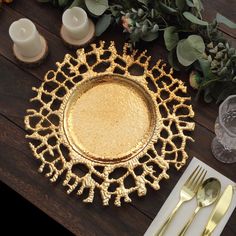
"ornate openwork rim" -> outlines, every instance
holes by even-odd
[[[110,200],[114,196],[114,204],[120,207],[122,198],[126,202],[131,202],[130,194],[135,191],[141,196],[145,195],[148,185],[157,190],[161,179],[169,179],[167,171],[172,164],[178,169],[184,165],[188,156],[185,150],[186,142],[193,139],[184,132],[194,130],[194,123],[187,120],[195,115],[189,102],[191,97],[185,97],[186,88],[180,80],[173,78],[173,69],[168,72],[164,70],[166,65],[160,60],[151,68],[149,64],[150,58],[145,51],[139,54],[136,50],[132,54],[128,54],[128,45],[124,46],[122,55],[118,55],[113,41],[107,47],[103,41],[99,45],[93,44],[86,51],[80,48],[77,52],[77,59],[67,54],[62,63],[56,62],[57,70],[48,72],[45,76],[45,80],[39,88],[33,88],[37,95],[30,100],[37,103],[36,109],[28,109],[24,124],[31,134],[26,136],[31,140],[30,145],[35,157],[41,161],[40,172],[45,172],[52,182],[56,181],[64,172],[65,174],[63,185],[68,187],[67,193],[74,191],[79,195],[83,194],[85,189],[89,189],[88,195],[83,202],[93,202],[95,190],[99,188],[104,206],[108,205]],[[84,158],[83,154],[74,149],[68,140],[64,131],[64,112],[66,108],[67,101],[76,89],[84,83],[94,78],[114,74],[139,84],[152,100],[155,109],[154,113],[158,121],[154,126],[153,135],[140,152],[130,158],[125,158],[118,162],[110,162],[98,161],[91,158]],[[98,71],[102,64],[102,71]],[[89,62],[92,57],[93,63]]]

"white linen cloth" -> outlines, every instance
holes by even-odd
[[[234,187],[235,183],[206,164],[194,157],[174,188],[155,218],[149,227],[144,235],[147,236],[153,236],[160,228],[166,219],[179,201],[179,195],[181,188],[189,176],[198,165],[206,169],[207,170],[207,174],[205,178],[213,177],[218,179],[221,183],[221,194],[230,183]],[[196,198],[183,204],[176,214],[168,228],[165,233],[166,236],[176,236],[181,230],[192,214],[197,204]],[[199,211],[191,225],[186,233],[186,236],[199,236],[203,231],[207,223],[212,210],[215,204],[211,205],[211,206],[203,208]],[[220,235],[234,210],[236,206],[236,190],[229,208],[224,217],[215,229],[212,234],[212,236],[216,236]],[[229,166],[230,169],[230,163]]]

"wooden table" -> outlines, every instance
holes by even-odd
[[[170,180],[161,183],[161,188],[158,192],[150,189],[145,197],[139,198],[135,195],[131,204],[125,204],[119,208],[113,206],[103,207],[99,204],[85,205],[77,195],[67,195],[60,181],[54,184],[37,172],[38,163],[33,157],[25,137],[26,133],[23,122],[25,111],[30,105],[28,100],[33,96],[32,86],[39,86],[46,72],[55,66],[55,61],[61,61],[66,53],[74,51],[68,51],[61,41],[59,34],[61,23],[61,12],[47,5],[43,5],[33,1],[19,1],[15,0],[13,4],[4,6],[0,13],[0,139],[0,179],[10,187],[76,235],[142,235],[152,221],[186,167],[179,172],[173,170],[169,172],[171,176]],[[48,39],[50,54],[45,63],[39,67],[32,69],[21,67],[16,61],[12,52],[12,43],[8,35],[8,30],[11,22],[26,16],[36,23],[38,30]],[[228,165],[220,163],[211,155],[211,142],[214,136],[214,122],[217,116],[218,108],[215,104],[208,105],[201,101],[197,102],[193,101],[195,115],[196,128],[192,135],[196,142],[187,144],[187,149],[190,159],[194,156],[205,162],[226,176],[236,181],[236,164]],[[205,18],[212,19],[217,11],[236,22],[236,0],[219,0],[211,1],[204,1],[205,11]],[[166,59],[166,54],[161,41],[156,41],[149,44],[142,44],[143,48],[148,48],[149,54],[153,56],[153,60],[160,58]],[[120,49],[125,41],[120,28],[108,30],[100,39],[116,41]],[[236,211],[234,212],[221,235],[236,235]],[[221,29],[236,46],[236,32],[223,27]],[[182,74],[180,78],[188,83],[186,74]],[[195,92],[189,88],[189,94],[194,97]]]

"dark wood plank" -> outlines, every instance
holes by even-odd
[[[119,235],[117,234],[128,235],[132,234],[137,235],[142,235],[150,223],[151,220],[131,206],[126,204],[120,208],[113,206],[107,207],[103,207],[98,203],[91,205],[87,205],[78,199],[79,197],[74,194],[69,196],[65,194],[65,190],[60,182],[53,184],[49,184],[48,180],[40,175],[37,171],[38,163],[33,159],[26,140],[24,131],[18,128],[7,120],[0,116],[0,127],[1,131],[0,136],[0,180],[4,182],[50,216],[63,225],[76,235]]]
[[[26,4],[21,1],[15,1],[11,8],[5,7],[0,16],[1,25],[0,30],[0,52],[7,60],[0,56],[0,69],[4,77],[0,82],[0,101],[1,113],[20,127],[19,129],[3,117],[1,123],[5,131],[0,138],[0,156],[3,152],[10,160],[11,154],[14,154],[13,162],[6,161],[6,169],[0,169],[0,178],[4,178],[6,183],[24,196],[28,195],[27,191],[31,190],[30,185],[35,192],[43,194],[47,189],[53,197],[55,195],[54,190],[59,191],[57,195],[58,199],[62,195],[63,200],[59,200],[55,197],[53,200],[41,205],[35,194],[31,194],[28,199],[51,216],[74,232],[82,234],[89,232],[90,224],[74,226],[68,222],[72,216],[68,217],[58,212],[54,212],[50,204],[56,201],[56,205],[70,201],[71,196],[66,196],[65,192],[60,183],[55,185],[55,188],[44,178],[36,172],[37,164],[34,160],[26,144],[27,141],[23,138],[25,131],[24,132],[23,118],[25,109],[29,107],[28,99],[32,96],[31,87],[38,86],[44,75],[47,70],[53,68],[55,62],[63,59],[64,54],[70,52],[64,46],[58,36],[58,32],[61,22],[60,11],[51,8],[45,5],[40,5],[34,1],[30,1]],[[31,69],[15,66],[16,62],[11,51],[11,43],[8,33],[9,25],[15,20],[24,16],[28,17],[38,23],[37,27],[48,40],[51,53],[45,64],[35,69]],[[156,192],[153,189],[148,192],[147,196],[141,199],[135,195],[133,203],[129,207],[125,205],[124,211],[129,211],[122,221],[119,217],[123,217],[123,211],[117,215],[113,216],[117,209],[111,208],[113,212],[110,216],[114,218],[118,217],[118,223],[113,229],[113,224],[106,232],[99,228],[97,234],[105,234],[114,230],[113,234],[122,232],[128,226],[128,232],[132,234],[140,234],[144,232],[150,222],[150,220],[138,211],[144,212],[149,218],[153,218],[160,208],[176,183],[184,169],[180,173],[174,170],[170,171],[171,179],[167,182],[161,184],[161,190]],[[187,149],[190,156],[196,156],[235,181],[235,176],[232,172],[236,170],[236,165],[224,165],[214,159],[210,150],[210,144],[214,134],[206,129],[214,131],[214,121],[217,115],[218,108],[213,104],[209,105],[205,104],[200,101],[193,104],[195,109],[196,117],[194,118],[197,123],[196,129],[193,135],[197,142],[188,145]],[[141,48],[148,48],[149,53],[153,56],[153,61],[159,58],[166,59],[166,55],[162,41],[156,41],[150,44],[143,44]],[[118,27],[107,32],[99,39],[107,40],[115,40],[120,50],[125,40]],[[17,163],[17,155],[30,162],[25,166],[32,170],[23,177],[23,172],[18,177],[14,162]],[[87,214],[88,208],[91,213],[96,206],[88,207],[74,196],[72,196],[72,202],[69,208],[79,204],[81,210]],[[236,217],[234,213],[222,235],[235,235],[236,231],[234,222]],[[42,182],[38,189],[33,188],[27,180],[32,171],[36,186]],[[91,221],[95,224],[100,224],[100,221],[96,221],[95,217],[101,214],[100,218],[103,218],[101,211],[106,208],[99,207]],[[17,148],[9,140],[11,133],[16,133],[16,139],[13,143],[18,142]],[[144,223],[135,229],[133,229],[135,221],[139,222],[144,219]],[[188,84],[187,74],[183,74],[178,76]],[[127,218],[132,217],[132,214],[137,214],[132,222],[128,222]],[[72,210],[69,214],[80,216],[79,212]],[[106,210],[107,214],[103,219],[106,220],[110,212]],[[190,88],[189,92],[193,97],[194,93]],[[92,235],[96,227],[91,227]],[[120,231],[116,228],[122,224]],[[11,172],[16,173],[13,177]],[[77,217],[73,224],[79,219]],[[20,188],[17,182],[21,183]],[[44,201],[46,200],[39,194]],[[111,224],[115,222],[110,220]],[[139,211],[135,210],[135,206]],[[19,168],[24,167],[20,165]]]
[[[16,123],[19,126],[23,128],[24,126],[23,119],[25,115],[25,112],[28,107],[28,101],[34,94],[31,88],[34,86],[40,86],[40,81],[35,78],[30,74],[28,74],[7,60],[0,56],[0,69],[1,73],[0,88],[0,113]]]
[[[2,79],[0,81],[0,95],[1,107],[3,107],[2,114],[9,118],[21,128],[23,133],[24,127],[22,116],[25,115],[21,113],[30,106],[28,100],[32,96],[31,87],[40,83],[34,79],[2,57],[0,57],[0,68],[3,73]],[[236,181],[234,173],[236,166],[236,164],[232,165],[229,170],[228,165],[223,164],[215,160],[210,151],[210,144],[213,137],[213,134],[199,125],[196,125],[196,129],[193,134],[193,138],[197,141],[188,144],[187,149],[190,157],[195,156],[207,163],[230,178]],[[171,177],[170,180],[161,182],[161,188],[159,191],[149,190],[146,197],[138,198],[136,194],[133,195],[133,201],[132,205],[140,211],[146,214],[150,218],[154,218],[156,214],[162,205],[180,177],[184,170],[184,169],[179,172],[175,170],[171,169],[169,173]],[[19,151],[23,153],[32,159],[29,163],[35,162],[31,167],[32,171],[36,171],[37,168],[36,161],[34,161],[31,153],[26,146],[27,140],[23,139],[19,147]],[[52,187],[48,180],[45,182],[48,188]],[[17,98],[17,107],[13,104]],[[230,221],[228,227],[233,227]],[[65,190],[60,194],[66,195]],[[14,83],[10,83],[11,79],[14,79]],[[40,175],[35,178],[44,178]],[[79,204],[84,204],[79,200],[78,200]],[[16,140],[21,139],[16,136]],[[54,218],[54,214],[50,216]],[[24,90],[24,93],[20,92]]]
[[[1,160],[0,171],[0,179],[14,189],[24,197],[57,221],[77,235],[138,235],[142,235],[151,221],[135,210],[131,211],[126,205],[119,208],[112,207],[104,208],[98,205],[89,206],[81,202],[78,197],[73,195],[69,196],[66,195],[61,183],[57,183],[53,185],[48,183],[47,179],[37,173],[37,163],[32,157],[27,155],[28,148],[24,138],[24,133],[4,119],[0,118],[0,126],[1,130],[0,141],[0,150],[2,155],[4,152],[4,158],[1,156]],[[144,205],[149,207],[154,217],[164,202],[168,194],[174,186],[177,180],[181,176],[174,174],[168,184],[169,186],[168,191],[165,191],[164,197],[160,196],[157,192],[150,191],[146,197],[142,200]],[[222,235],[229,236],[234,236],[236,231],[234,222],[236,217],[236,212],[234,212],[227,225]],[[118,220],[120,215],[122,216],[122,221]],[[14,139],[12,139],[11,134],[14,134]]]
[[[236,1],[234,0],[215,0],[214,2],[210,0],[204,0],[203,2],[204,8],[203,17],[209,21],[212,21],[215,17],[217,12],[221,14],[234,22],[236,22],[236,10],[235,12],[236,6]],[[224,25],[221,24],[220,27],[221,30],[232,37],[232,38],[236,39],[236,30],[234,29],[229,28]]]
[[[61,61],[66,53],[70,53],[74,54],[74,51],[67,50],[63,44],[60,38],[54,35],[38,25],[37,26],[38,30],[45,36],[49,44],[50,54],[44,64],[39,67],[32,69],[26,68],[22,68],[26,71],[30,73],[42,81],[44,75],[49,69],[53,69],[56,61]],[[0,53],[9,60],[13,62],[13,63],[17,63],[12,53],[11,47],[12,43],[8,35],[8,29],[10,24],[14,21],[24,16],[20,14],[7,7],[6,6],[0,16],[0,20],[4,23],[0,29],[0,41],[3,42],[2,47],[0,47]],[[213,131],[214,124],[215,118],[217,115],[217,106],[213,104],[209,106],[200,101],[193,104],[197,115],[194,120],[205,127]],[[148,52],[152,57],[153,62],[161,58],[167,62],[167,55],[164,46],[163,41],[159,40],[148,44],[141,45],[140,50],[148,48]],[[94,42],[98,42],[100,39],[108,41],[113,40],[117,43],[118,51],[121,52],[122,46],[125,41],[125,37],[123,37],[121,28],[116,27],[108,31]],[[188,74],[183,72],[182,74],[178,74],[178,78],[186,82],[188,86]],[[47,18],[48,15],[50,16],[55,9],[49,8],[48,14],[41,18]],[[204,106],[205,108],[207,105],[210,116],[206,119]],[[196,92],[189,88],[189,94],[194,98]],[[35,7],[31,7],[37,9],[42,5],[35,4]],[[57,19],[59,21],[61,20]]]

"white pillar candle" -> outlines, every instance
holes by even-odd
[[[74,39],[78,39],[79,40],[83,38],[88,34],[89,30],[89,23],[87,14],[82,8],[76,7],[72,7],[74,8],[68,9],[63,13],[62,20],[62,22],[68,36]]]
[[[25,57],[30,58],[34,57],[40,54],[43,50],[42,45],[40,38],[40,36],[33,22],[28,19],[24,18],[21,19],[12,23],[9,29],[9,32],[10,36],[14,43],[17,50],[21,55]]]

